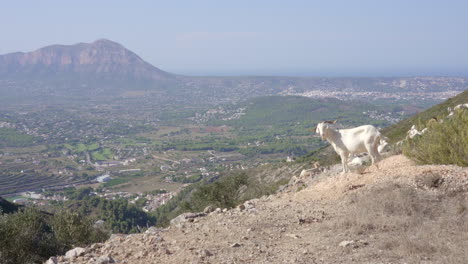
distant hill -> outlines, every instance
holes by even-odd
[[[333,120],[338,118],[341,124],[345,124],[349,126],[361,124],[365,122],[371,122],[375,125],[382,126],[389,125],[386,121],[373,119],[363,113],[370,110],[378,110],[380,108],[372,104],[359,101],[344,101],[333,98],[311,98],[299,96],[263,96],[250,99],[235,105],[225,107],[224,113],[213,117],[211,124],[250,128],[259,126],[282,127],[286,126],[290,128],[299,124],[306,127],[311,127],[324,120]]]
[[[30,77],[51,77],[66,74],[72,74],[81,75],[86,74],[104,77],[116,78],[120,79],[124,77],[136,79],[161,80],[173,77],[172,75],[157,68],[146,62],[137,55],[116,42],[104,39],[101,39],[91,43],[80,43],[73,45],[52,45],[30,52],[25,53],[21,52],[12,53],[0,56],[0,77],[26,76]]]

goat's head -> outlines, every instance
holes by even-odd
[[[319,134],[322,140],[325,140],[325,135],[326,131],[328,128],[330,124],[335,124],[337,120],[333,121],[326,121],[318,123],[316,130],[316,133]]]

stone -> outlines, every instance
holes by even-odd
[[[97,220],[94,224],[93,226],[94,228],[104,230],[105,228],[105,221],[103,220]]]
[[[216,209],[212,206],[210,205],[206,207],[203,211],[203,213],[208,214],[214,211]]]
[[[231,244],[230,247],[236,248],[241,246],[241,244],[240,244],[236,242],[236,243]]]
[[[67,259],[68,259],[84,255],[86,251],[84,248],[78,247],[73,249],[72,249],[66,252],[65,257]]]
[[[241,204],[236,208],[240,211],[242,211],[246,209],[246,208],[244,204]]]
[[[207,257],[214,256],[212,255],[214,254],[209,251],[205,249],[203,250],[201,250],[199,254],[201,257]]]
[[[102,244],[100,243],[94,243],[96,244],[92,244],[89,248],[90,251],[94,251],[102,247]]]
[[[340,247],[346,247],[351,246],[356,242],[353,240],[343,240],[345,241],[341,241],[339,244]]]
[[[115,261],[112,257],[108,255],[103,255],[105,256],[101,256],[96,260],[95,264],[104,264],[115,263]]]
[[[195,221],[192,219],[205,216],[207,215],[204,213],[184,213],[171,220],[170,223],[171,225],[175,225],[179,227],[180,227],[182,223],[187,222],[191,222]]]
[[[250,201],[246,201],[244,204],[244,205],[246,208],[247,209],[253,209],[255,207],[254,202]]]
[[[49,258],[45,263],[46,264],[57,264],[58,262],[57,258],[53,256],[54,257]]]
[[[286,234],[285,236],[296,239],[300,238],[301,237],[295,234]]]
[[[111,241],[115,241],[120,242],[124,240],[124,235],[118,234],[112,234],[108,240]]]
[[[159,232],[159,229],[153,226],[153,227],[148,228],[145,232],[145,234],[155,234]]]

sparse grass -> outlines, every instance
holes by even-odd
[[[468,245],[467,235],[468,231],[467,210],[468,200],[465,192],[444,193],[426,189],[415,189],[410,186],[401,186],[397,184],[392,184],[366,190],[349,197],[346,206],[349,211],[345,213],[348,217],[344,219],[338,219],[330,223],[334,229],[344,229],[355,236],[367,238],[376,237],[377,248],[382,249],[382,255],[404,257],[416,262],[437,258],[437,263],[463,263],[468,257],[468,253],[465,249]],[[423,181],[430,186],[438,175],[427,175]]]

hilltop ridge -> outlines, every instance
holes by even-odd
[[[466,232],[468,228],[468,201],[466,195],[468,188],[468,169],[451,165],[428,165],[418,166],[401,154],[383,160],[362,173],[339,174],[339,166],[334,166],[322,172],[317,171],[311,174],[296,175],[280,193],[248,201],[234,209],[217,209],[212,212],[182,215],[172,221],[172,225],[167,228],[151,228],[143,234],[123,235],[114,235],[105,243],[92,245],[70,257],[51,258],[48,263],[133,263],[370,263],[403,262],[460,263],[468,258]]]

